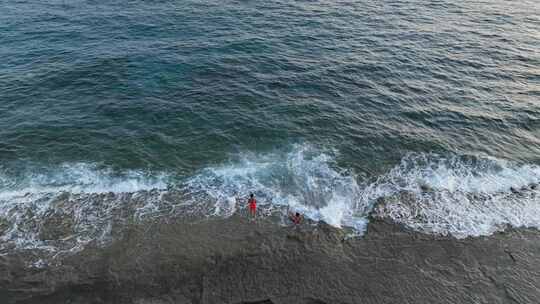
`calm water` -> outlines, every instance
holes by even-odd
[[[492,156],[538,163],[540,155],[540,3],[533,1],[411,1],[274,1],[262,3],[258,1],[9,1],[1,4],[0,23],[0,158],[5,166],[18,162],[35,162],[52,166],[67,162],[95,162],[123,168],[147,168],[160,170],[189,171],[223,160],[236,151],[265,151],[301,141],[339,150],[349,165],[361,170],[377,170],[378,166],[394,162],[409,151],[469,154],[481,153]]]
[[[73,191],[96,192],[113,184],[122,191],[136,191],[185,183],[217,197],[243,191],[260,191],[259,195],[270,200],[291,194],[322,207],[337,194],[363,193],[364,184],[382,177],[410,175],[438,189],[466,191],[507,191],[510,185],[523,186],[540,178],[540,1],[420,1],[79,1],[14,1],[0,3],[0,187],[3,193]],[[332,198],[315,193],[313,179],[318,188],[331,188]],[[426,174],[433,166],[444,167],[446,171]],[[317,178],[330,178],[330,184],[317,184]],[[407,178],[398,185],[417,183]],[[301,182],[287,182],[302,174]]]

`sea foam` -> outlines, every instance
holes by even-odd
[[[398,222],[420,231],[461,237],[487,235],[505,229],[508,225],[516,227],[540,227],[540,193],[536,186],[540,180],[540,167],[527,164],[519,164],[503,160],[487,157],[442,156],[434,154],[410,154],[402,159],[401,163],[371,185],[371,191],[379,193],[384,207],[378,210],[380,216],[387,216]]]
[[[0,217],[1,239],[6,248],[14,245],[18,248],[39,248],[53,251],[79,249],[91,241],[106,242],[129,222],[156,217],[180,217],[184,216],[213,217],[228,217],[245,209],[248,193],[254,193],[259,203],[260,216],[277,215],[286,224],[286,212],[298,212],[315,221],[324,221],[336,227],[351,227],[360,235],[364,232],[370,216],[390,218],[417,231],[462,237],[488,235],[504,229],[508,226],[540,228],[540,187],[534,187],[540,180],[540,166],[521,164],[489,157],[409,153],[395,166],[379,176],[363,179],[338,164],[339,155],[336,151],[319,149],[309,145],[296,145],[285,151],[262,153],[239,153],[224,164],[206,167],[189,177],[173,179],[170,174],[131,170],[120,172],[90,164],[64,164],[55,168],[35,171],[15,177],[4,172],[0,174]],[[56,223],[62,223],[68,232],[47,231]],[[50,235],[59,235],[57,239],[50,239]]]
[[[310,146],[303,146],[297,145],[289,153],[270,153],[261,155],[246,153],[241,155],[234,161],[228,164],[207,168],[187,181],[187,185],[193,192],[206,194],[216,202],[211,213],[224,216],[229,216],[243,206],[236,202],[246,202],[246,196],[250,193],[254,193],[258,199],[262,210],[270,212],[273,208],[288,207],[292,211],[297,211],[314,220],[323,220],[330,224],[338,227],[345,225],[363,229],[365,222],[364,215],[356,216],[354,207],[362,192],[355,176],[349,172],[338,168],[330,154],[318,151]]]
[[[13,177],[4,172],[0,173],[0,226],[4,226],[0,238],[4,242],[15,244],[17,248],[38,248],[53,251],[63,248],[69,250],[79,248],[81,244],[96,240],[103,241],[110,238],[110,228],[113,222],[118,222],[123,213],[117,210],[132,210],[132,215],[154,203],[159,192],[167,187],[169,175],[163,173],[155,174],[134,170],[116,172],[109,168],[101,168],[94,164],[76,163],[74,164],[63,164],[54,168],[24,169],[25,175]],[[47,241],[39,237],[50,219],[62,220],[71,223],[62,237],[65,241]],[[143,203],[137,198],[143,193]]]
[[[380,205],[375,216],[386,217],[419,231],[461,237],[487,235],[504,229],[508,225],[518,227],[540,227],[540,201],[538,189],[532,189],[540,180],[540,166],[521,164],[489,157],[428,154],[424,153],[412,153],[405,156],[400,163],[383,175],[367,180],[361,180],[349,170],[340,169],[335,160],[334,152],[322,151],[309,146],[298,145],[287,154],[271,153],[262,155],[244,154],[230,164],[207,168],[189,180],[188,185],[194,192],[205,193],[215,202],[212,214],[228,216],[237,211],[239,201],[245,202],[247,193],[253,192],[263,203],[262,208],[269,210],[278,206],[287,206],[317,221],[322,220],[337,227],[346,226],[353,227],[361,234],[365,228],[368,218],[375,204]]]

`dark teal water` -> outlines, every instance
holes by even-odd
[[[403,222],[421,230],[477,235],[490,233],[500,224],[540,226],[540,202],[536,194],[524,200],[513,198],[509,187],[522,188],[540,181],[540,4],[537,0],[514,1],[422,1],[251,1],[129,1],[75,0],[21,1],[0,2],[0,214],[9,215],[12,222],[25,222],[9,209],[23,205],[46,214],[51,206],[41,203],[60,193],[138,192],[143,190],[180,188],[200,201],[216,200],[214,214],[235,212],[234,199],[255,191],[263,205],[287,205],[337,225],[364,217],[377,200],[410,191],[420,194],[429,185],[439,196],[415,201],[427,220],[417,224],[414,216]],[[413,214],[397,205],[394,215]]]
[[[534,163],[540,163],[540,4],[535,1],[354,1],[11,1],[0,4],[0,159],[5,166],[30,162],[50,166],[71,162],[99,163],[118,168],[165,170],[188,174],[209,164],[222,162],[238,151],[263,152],[282,148],[292,143],[306,143],[339,150],[345,167],[372,173],[398,162],[404,154],[411,151],[485,155]]]

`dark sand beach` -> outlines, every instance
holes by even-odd
[[[540,303],[540,234],[537,230],[513,229],[487,237],[459,239],[423,234],[410,231],[385,219],[372,219],[365,236],[360,238],[347,238],[345,232],[322,223],[305,223],[299,227],[284,227],[264,219],[253,223],[238,215],[226,219],[218,218],[200,221],[172,221],[135,225],[126,230],[121,238],[102,248],[89,246],[81,252],[57,258],[56,262],[40,267],[27,267],[24,261],[40,253],[28,251],[2,256],[0,260],[0,298],[2,303],[153,303],[191,303],[195,304],[218,303],[306,303],[516,303]]]

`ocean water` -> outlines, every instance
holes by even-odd
[[[336,226],[351,226],[361,234],[373,209],[422,232],[448,234],[458,237],[487,235],[510,226],[540,227],[540,192],[535,186],[540,180],[540,1],[368,1],[99,1],[64,0],[12,1],[0,3],[0,226],[4,225],[2,242],[54,248],[59,244],[39,237],[43,221],[55,214],[70,218],[73,234],[83,243],[97,238],[106,240],[112,227],[130,218],[176,216],[196,213],[202,216],[229,216],[240,210],[249,191],[257,194],[263,214],[293,209]]]

